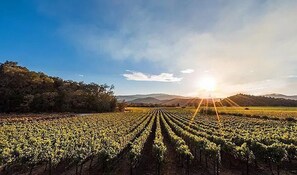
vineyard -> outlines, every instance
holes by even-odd
[[[227,114],[244,116],[256,118],[265,118],[277,120],[297,120],[297,108],[295,107],[227,107],[217,107],[218,111],[222,114]]]
[[[180,108],[165,108],[163,109],[147,109],[121,113],[108,113],[88,115],[57,117],[49,117],[43,120],[28,117],[11,119],[0,119],[0,174],[46,174],[50,175],[59,174],[72,175],[89,174],[186,174],[233,175],[238,174],[248,175],[259,174],[263,175],[278,174],[297,174],[297,123],[293,121],[252,118],[230,115],[209,115],[201,114],[193,115],[193,111]]]

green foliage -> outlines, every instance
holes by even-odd
[[[131,145],[130,155],[130,159],[132,163],[132,166],[136,166],[139,161],[145,143],[151,132],[155,119],[155,115],[153,113],[150,120],[150,121],[146,128],[144,129],[139,137],[135,139]]]
[[[0,65],[0,112],[103,112],[114,111],[116,107],[116,99],[113,93],[113,86],[110,87],[106,85],[99,85],[94,83],[86,84],[82,82],[66,81],[56,77],[52,77],[48,76],[43,73],[38,73],[31,71],[24,67],[18,66],[17,62],[6,62]]]
[[[210,108],[201,108],[199,111],[200,114],[211,115],[216,115],[216,113],[214,109]]]
[[[221,160],[220,153],[220,149],[221,151],[220,145],[218,145],[215,143],[211,141],[206,137],[201,137],[201,135],[193,129],[190,128],[190,127],[183,123],[175,119],[173,115],[168,114],[167,113],[166,118],[169,124],[173,129],[176,132],[184,139],[190,141],[190,143],[194,144],[196,148],[200,150],[204,150],[207,155],[212,158],[216,159],[220,161]]]
[[[189,148],[186,144],[186,142],[180,137],[174,133],[174,132],[168,124],[164,118],[163,113],[161,120],[162,118],[162,122],[165,127],[165,130],[169,136],[171,141],[174,145],[177,152],[183,157],[184,157],[188,158],[193,159],[194,157]]]
[[[56,165],[63,160],[68,159],[78,163],[80,163],[90,157],[99,156],[103,161],[108,161],[115,158],[120,152],[129,146],[130,141],[132,141],[140,131],[144,129],[150,118],[146,113],[136,113],[132,114],[118,113],[107,113],[97,115],[78,117],[65,118],[53,120],[26,122],[18,122],[4,123],[0,125],[0,168],[4,165],[35,165],[41,163],[51,161],[52,165]],[[117,119],[121,116],[121,120]]]
[[[121,102],[118,102],[117,105],[118,111],[123,112],[124,112],[126,107],[127,107],[127,103],[125,101],[125,100]]]
[[[248,172],[249,163],[271,163],[280,167],[285,160],[294,161],[297,157],[297,138],[296,140],[297,127],[296,123],[279,120],[273,121],[260,119],[230,116],[222,116],[219,121],[217,116],[209,115],[198,115],[193,118],[193,113],[189,113],[186,109],[154,109],[149,111],[141,112],[117,113],[109,113],[80,117],[63,118],[37,121],[32,120],[27,122],[25,119],[13,120],[4,120],[0,125],[0,167],[14,165],[34,165],[50,161],[54,166],[64,160],[69,160],[78,164],[82,163],[89,158],[97,157],[104,162],[113,160],[126,151],[128,152],[132,167],[136,167],[142,158],[144,146],[147,142],[149,137],[154,135],[152,153],[159,165],[166,160],[167,150],[162,133],[163,130],[183,164],[191,162],[198,150],[207,160],[211,159],[218,173],[221,160],[221,153],[229,155],[223,158],[232,156],[238,160],[246,162]]]
[[[237,156],[242,160],[249,161],[247,162],[252,163],[255,158],[254,154],[253,153],[247,145],[247,143],[243,143],[240,147],[236,147]]]
[[[274,163],[279,164],[282,162],[287,160],[288,156],[287,151],[285,149],[284,145],[279,143],[275,143],[267,147],[267,156],[270,161]]]
[[[156,128],[155,137],[153,145],[153,151],[159,163],[163,162],[165,157],[165,152],[166,154],[167,149],[163,141],[162,130],[161,132],[160,118],[160,114],[157,114],[156,121]]]
[[[277,98],[261,96],[257,96],[242,94],[238,94],[225,99],[221,100],[221,103],[225,106],[235,106],[233,102],[234,102],[240,106],[277,106],[296,107],[297,105],[297,101],[295,100],[285,99],[281,98]],[[231,99],[231,103],[230,101]]]

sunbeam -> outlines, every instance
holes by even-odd
[[[217,120],[219,128],[221,134],[224,135],[223,130],[222,132],[222,127],[220,117],[215,103],[213,98],[211,98],[213,103],[217,118]]]
[[[244,107],[242,107],[235,102],[229,98],[227,97],[226,99],[228,100],[236,106],[242,108]]]
[[[191,119],[189,123],[189,127],[191,125],[195,118],[195,117],[199,111],[199,109],[204,99],[202,98],[200,102],[199,103],[199,104],[196,109],[193,116],[192,115]]]

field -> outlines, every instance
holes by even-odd
[[[275,117],[290,116],[297,111],[296,107],[285,110],[278,108],[251,108],[242,111],[250,113],[242,116],[229,115],[236,112],[236,108],[229,108],[229,114],[219,116],[200,113],[194,116],[195,108],[130,108],[124,113],[109,113],[82,115],[64,115],[60,117],[52,116],[45,119],[38,117],[23,116],[0,119],[0,174],[77,174],[164,174],[168,175],[177,174],[195,174],[214,175],[221,174],[225,175],[250,174],[266,175],[271,174],[297,174],[297,121],[279,120],[274,120]],[[252,115],[265,115],[269,118],[260,118],[248,117]]]
[[[217,107],[218,113],[222,115],[230,115],[243,116],[255,118],[271,119],[276,120],[297,120],[297,108],[295,107]],[[196,108],[187,108],[186,110],[190,112],[195,112]],[[212,107],[209,107],[209,109],[216,110]],[[202,109],[203,111],[203,106]]]

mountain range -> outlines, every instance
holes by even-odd
[[[120,101],[124,100],[128,102],[131,101],[138,99],[142,99],[146,101],[147,99],[148,101],[152,98],[159,100],[168,100],[176,98],[192,98],[190,97],[181,96],[177,95],[173,95],[161,93],[156,93],[154,94],[144,94],[128,95],[121,95],[117,96],[117,99]]]
[[[178,95],[174,95],[159,93],[157,94],[143,94],[131,95],[117,96],[117,98],[120,102],[121,101],[125,100],[127,103],[132,104],[153,104],[169,106],[176,105],[182,105],[182,106],[186,105],[190,103],[195,104],[193,103],[197,103],[201,100],[197,98],[182,96]]]
[[[126,100],[125,101],[130,104],[152,104],[166,106],[178,106],[176,105],[182,106],[198,104],[201,99],[199,98],[188,97],[184,96],[164,94],[160,93],[161,94],[145,94],[118,96],[116,98],[120,101]],[[233,96],[227,97],[233,100],[241,106],[297,106],[297,96],[289,96],[281,94],[270,94],[259,96],[255,96],[242,94],[238,94]],[[217,98],[213,100],[217,101],[216,102],[220,100],[226,105],[228,106],[228,102],[227,98],[219,99]],[[212,103],[212,99],[207,99],[203,103]]]

